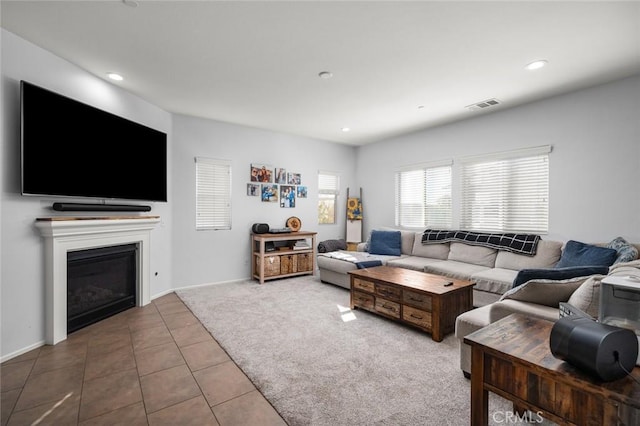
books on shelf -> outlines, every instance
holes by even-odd
[[[296,240],[294,244],[291,248],[294,250],[304,250],[309,249],[311,248],[307,242],[306,240]]]

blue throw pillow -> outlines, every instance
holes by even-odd
[[[576,267],[553,268],[539,269],[524,269],[519,271],[515,279],[514,279],[512,287],[514,288],[531,280],[536,279],[561,280],[598,274],[606,275],[609,269],[608,266],[580,266]]]
[[[569,240],[566,244],[561,256],[560,261],[556,264],[556,268],[579,266],[611,266],[617,258],[617,252],[615,249],[600,247],[572,240]]]
[[[369,247],[369,252],[370,254],[401,256],[401,235],[400,231],[387,231],[373,230],[371,233],[371,239]]]

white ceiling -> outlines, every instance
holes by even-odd
[[[487,112],[466,110],[465,106],[495,97],[503,103],[487,110],[492,111],[640,73],[640,1],[615,2],[500,1],[496,2],[348,1],[137,1],[137,8],[120,1],[1,1],[2,27],[105,79],[108,71],[117,71],[126,78],[117,84],[170,112],[207,118],[354,145],[359,145]],[[547,59],[550,65],[536,72],[524,70],[525,64],[538,59]],[[332,71],[334,78],[323,80],[317,76],[322,71]],[[353,129],[347,133],[340,131],[344,126]]]

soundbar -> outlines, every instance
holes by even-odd
[[[116,211],[135,212],[147,212],[151,210],[151,207],[147,205],[130,205],[108,204],[73,203],[65,203],[57,202],[52,205],[53,210],[58,211],[108,211],[112,212]]]

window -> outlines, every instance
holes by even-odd
[[[320,171],[318,175],[318,191],[319,195],[318,206],[318,224],[336,224],[336,213],[337,199],[339,192],[340,179],[336,173]]]
[[[196,230],[214,230],[231,229],[231,162],[226,160],[196,157]]]
[[[546,233],[548,228],[549,156],[551,146],[539,147],[483,156],[463,158],[461,182],[462,187],[461,228],[466,230],[512,232]]]
[[[451,196],[452,161],[448,160],[443,162],[433,163],[426,165],[415,166],[396,172],[395,182],[396,186],[395,213],[395,225],[408,228],[451,228],[452,217]]]

